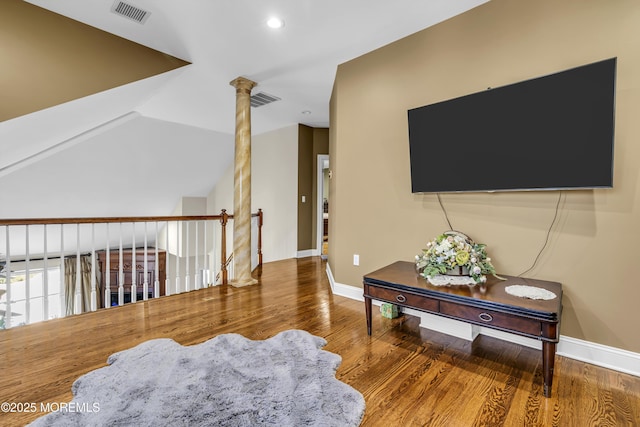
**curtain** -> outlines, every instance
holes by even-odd
[[[92,259],[91,255],[82,255],[80,258],[80,275],[77,274],[78,257],[69,257],[64,259],[64,280],[66,308],[66,315],[79,314],[74,311],[76,294],[79,285],[81,298],[80,313],[91,311],[91,296],[92,290],[91,271]],[[98,261],[96,262],[95,269],[95,287],[97,302],[97,309],[103,306],[102,302],[103,298],[101,290],[101,274]]]

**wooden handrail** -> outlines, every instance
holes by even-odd
[[[224,214],[214,215],[178,216],[160,216],[138,217],[88,217],[66,218],[34,218],[12,219],[0,219],[0,226],[11,225],[9,226],[22,225],[62,224],[77,224],[100,223],[112,223],[151,222],[174,221],[222,220],[223,215],[228,219],[234,219],[233,214],[226,214],[226,210],[223,209]],[[260,208],[258,212],[250,215],[253,217],[262,218],[262,211]],[[259,223],[263,222],[260,218]]]

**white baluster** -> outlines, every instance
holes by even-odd
[[[169,223],[167,220],[165,228],[165,242],[166,258],[165,291],[165,295],[168,296],[172,294],[170,289],[169,266],[169,256],[170,252],[169,243]]]
[[[190,285],[190,221],[186,221],[186,255],[185,288],[186,293],[191,290]]]
[[[78,314],[82,313],[82,293],[81,278],[82,272],[80,256],[80,224],[76,224],[76,268],[75,289],[74,310],[74,314]]]
[[[199,261],[200,261],[199,256],[199,221],[196,221],[195,226],[196,226],[195,235],[195,289],[202,289],[202,274],[200,270]]]
[[[31,285],[30,274],[31,276],[30,267],[30,239],[29,235],[30,231],[29,225],[26,225],[24,237],[25,241],[24,270],[24,274],[25,278],[24,283],[24,296],[25,300],[24,307],[24,319],[23,323],[26,324],[30,323],[31,319]],[[17,298],[21,295],[17,292],[18,293]]]
[[[181,243],[180,234],[181,222],[176,220],[176,286],[175,293],[181,293],[180,278],[180,272],[179,263],[181,252]]]
[[[144,224],[144,246],[143,259],[144,257],[143,264],[144,262],[143,271],[143,300],[148,300],[148,290],[149,286],[148,279],[148,247],[147,234],[148,230],[147,225],[147,221]]]
[[[61,230],[60,239],[60,301],[62,317],[67,315],[67,304],[66,297],[67,293],[65,275],[65,266],[64,243],[64,224],[60,224],[60,232]]]
[[[30,228],[29,225],[26,225],[25,232],[25,324],[29,324],[31,319],[31,315],[30,280],[30,250],[29,245],[30,241],[29,232]]]
[[[110,268],[110,242],[109,227],[109,223],[106,223],[106,244],[105,269],[103,275],[105,278],[105,284],[104,307],[107,308],[111,307],[111,289],[110,284],[111,277]]]
[[[208,221],[204,219],[203,224],[203,262],[202,283],[203,287],[209,287],[209,277],[208,262],[207,257],[208,259],[207,244],[207,225]]]
[[[124,283],[123,260],[123,242],[122,238],[123,232],[122,227],[122,223],[118,223],[120,224],[119,249],[119,259],[118,282],[118,305],[120,306],[124,305]]]
[[[93,222],[91,226],[92,228],[92,247],[91,270],[91,298],[90,296],[91,304],[91,311],[97,311],[97,294],[96,271],[95,267],[96,265],[95,242],[95,225]]]
[[[48,272],[48,255],[47,232],[47,224],[44,224],[43,233],[43,297],[43,320],[49,320],[49,305]]]
[[[221,273],[221,269],[216,269],[217,264],[220,259],[220,253],[216,252],[218,247],[216,243],[221,241],[222,230],[222,226],[219,221],[215,225],[214,231],[212,236],[213,248],[213,252],[211,256],[212,274],[215,281],[215,279],[217,274]],[[217,280],[215,283],[216,285],[220,284]]]
[[[155,262],[154,285],[154,289],[153,296],[157,299],[160,295],[160,288],[159,275],[160,265],[158,245],[159,240],[158,229],[158,223],[156,220],[155,225],[155,237],[154,241],[155,251]]]
[[[135,223],[132,223],[133,235],[132,239],[131,262],[131,302],[134,303],[137,301],[137,270],[136,247]]]
[[[209,256],[209,267],[210,271],[211,285],[216,286],[218,285],[217,276],[216,263],[219,258],[216,249],[216,244],[219,240],[217,231],[220,226],[219,220],[212,223],[211,238],[211,244],[212,250]]]
[[[11,297],[12,299],[11,290],[11,280],[12,276],[11,265],[10,234],[10,226],[5,226],[6,232],[6,240],[5,244],[6,256],[6,262],[5,266],[6,276],[6,311],[4,319],[5,323],[5,328],[10,328],[12,323],[11,314],[12,316],[11,307]]]

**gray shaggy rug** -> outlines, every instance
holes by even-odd
[[[34,421],[31,426],[278,426],[358,426],[361,422],[365,408],[364,398],[359,392],[335,378],[335,373],[341,362],[341,356],[320,349],[328,342],[303,330],[289,330],[263,341],[253,341],[237,334],[223,334],[198,345],[183,346],[170,339],[155,339],[110,356],[107,362],[110,366],[98,369],[78,378],[72,386],[74,397],[71,403]]]

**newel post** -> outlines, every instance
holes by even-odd
[[[226,213],[226,209],[222,209],[220,223],[221,221],[221,274],[222,284],[228,284],[227,258],[226,251],[226,227],[228,220],[228,214]]]
[[[258,243],[257,247],[258,251],[258,266],[262,266],[263,262],[262,255],[262,235],[263,217],[263,213],[262,209],[258,209]]]

